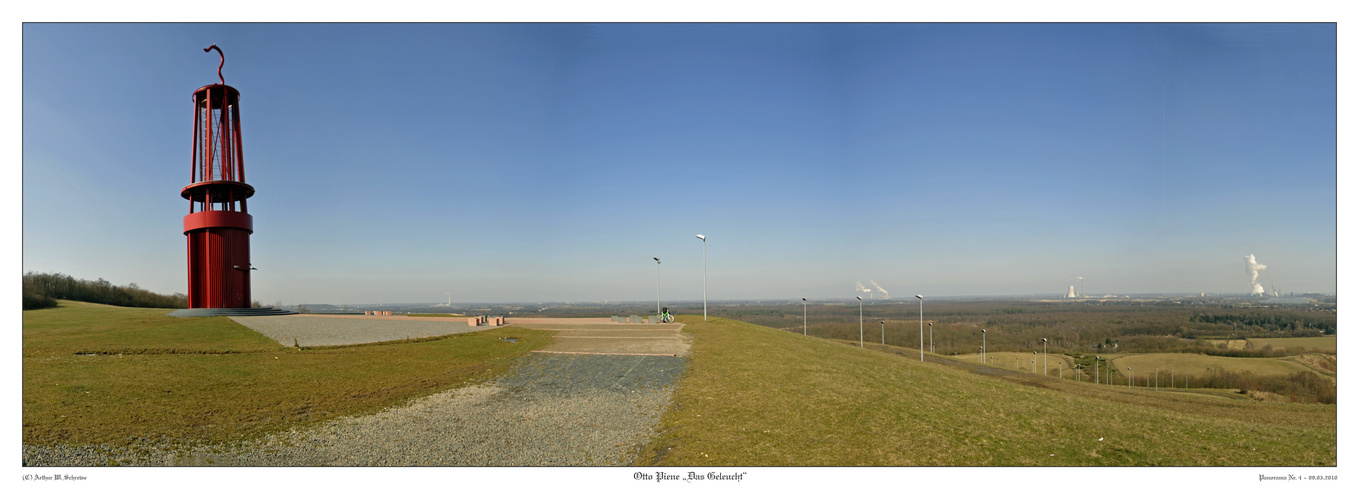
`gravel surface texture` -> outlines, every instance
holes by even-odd
[[[231,317],[231,319],[284,345],[315,346],[348,345],[449,335],[492,328],[488,326],[474,327],[468,326],[465,319],[432,318],[378,317],[352,316],[346,317],[321,317],[314,315],[291,315],[287,316]]]
[[[148,442],[126,448],[57,446],[51,447],[22,446],[24,466],[172,465],[283,466],[608,466],[629,464],[638,449],[654,436],[655,428],[685,367],[684,357],[530,354],[498,381],[447,391],[372,415],[339,418],[315,427],[274,434],[255,440],[211,446]]]

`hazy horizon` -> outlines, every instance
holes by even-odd
[[[662,301],[702,300],[704,247],[695,234],[707,235],[707,296],[710,301],[781,295],[853,299],[856,282],[904,297],[1057,295],[1073,286],[1089,295],[1163,293],[1249,294],[1255,285],[1288,293],[1337,293],[1337,25],[1331,24],[29,24],[23,25],[23,272],[55,272],[169,293],[186,291],[182,188],[188,180],[193,90],[217,81],[218,56],[201,50],[214,43],[225,52],[224,81],[239,90],[246,182],[253,184],[252,297],[263,303],[438,303],[460,303],[654,301],[659,257]],[[1253,285],[1247,256],[1260,265]]]
[[[926,308],[930,302],[957,302],[1066,301],[1096,301],[1125,299],[1132,300],[1199,298],[1199,294],[1187,293],[1139,293],[1135,294],[1107,294],[1069,299],[1060,298],[1057,294],[995,295],[967,295],[926,297]],[[654,307],[655,303],[654,299],[593,301],[583,300],[559,301],[510,301],[480,302],[474,301],[452,302],[452,307],[466,306],[567,304],[572,305],[646,305]],[[410,302],[379,301],[375,302],[304,302],[300,304],[309,306],[319,305],[354,308],[361,306],[377,306],[396,307],[403,306],[429,308],[444,306],[448,302]],[[801,297],[765,297],[759,298],[708,300],[708,305],[766,303],[801,303]],[[1205,299],[1254,299],[1265,301],[1277,297],[1259,296],[1251,294],[1205,294]],[[808,302],[814,304],[836,303],[851,304],[857,303],[854,296],[844,297],[807,297]],[[863,297],[865,304],[903,304],[913,306],[917,303],[917,299],[892,298],[888,299]],[[673,307],[696,307],[704,302],[700,299],[685,300],[663,300],[662,305]],[[1297,295],[1335,297],[1335,294],[1309,293],[1297,293]],[[283,306],[288,309],[299,304],[285,302]],[[1276,298],[1285,299],[1290,297],[1287,292]],[[276,303],[261,304],[272,307]]]

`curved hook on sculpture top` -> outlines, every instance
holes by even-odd
[[[218,71],[219,79],[222,85],[224,85],[224,79],[222,76],[221,70],[224,63],[224,55],[219,47],[214,44],[209,47],[204,49],[203,48],[204,52],[209,52],[214,49],[218,52],[221,59],[219,63]]]

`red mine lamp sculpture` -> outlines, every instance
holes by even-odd
[[[188,280],[188,305],[189,309],[208,308],[248,308],[251,304],[251,272],[249,240],[253,230],[246,203],[256,190],[245,182],[242,149],[238,90],[225,84],[221,76],[224,55],[215,44],[203,51],[217,50],[222,60],[218,69],[220,83],[204,86],[194,91],[194,128],[190,183],[182,189],[181,196],[189,201],[189,214],[183,218],[183,233],[187,238]]]

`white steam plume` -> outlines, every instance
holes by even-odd
[[[872,284],[883,296],[883,300],[890,300],[890,294],[884,289],[874,281],[870,280],[870,284]]]
[[[1255,255],[1251,254],[1244,258],[1246,263],[1246,273],[1250,278],[1250,282],[1252,289],[1252,294],[1257,295],[1263,295],[1264,291],[1263,287],[1258,283],[1259,271],[1265,270],[1267,266],[1257,263]]]

